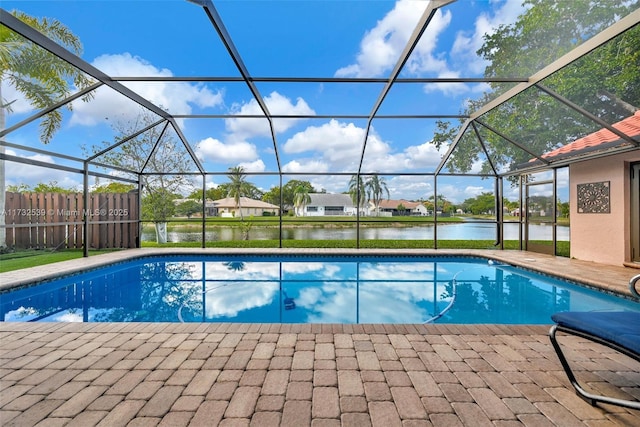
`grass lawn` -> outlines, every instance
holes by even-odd
[[[82,249],[51,252],[42,250],[32,250],[0,254],[0,272],[4,272],[53,263],[83,257]],[[360,248],[397,249],[434,249],[434,240],[360,240]],[[356,248],[356,240],[283,240],[282,243],[284,248]],[[206,247],[257,248],[278,248],[280,243],[278,240],[249,240],[245,241],[225,241],[207,242]],[[438,240],[438,249],[496,249],[492,240]],[[160,247],[169,249],[173,247],[188,247],[197,248],[201,247],[200,242],[169,243],[162,245],[151,242],[143,242],[142,247]],[[558,242],[557,255],[566,257],[570,257],[569,248],[569,242]],[[505,241],[505,250],[518,250],[519,246],[517,241]],[[114,251],[112,250],[91,250],[89,256]]]
[[[378,240],[360,240],[360,248],[393,249],[434,249],[434,240]],[[281,245],[285,248],[356,248],[356,240],[283,240]],[[206,247],[215,247],[222,248],[226,247],[239,248],[278,248],[280,243],[278,240],[241,240],[239,241],[216,241],[206,242]],[[493,240],[438,240],[438,249],[497,249]],[[191,242],[169,243],[162,245],[152,242],[143,242],[143,247],[201,247],[201,242]],[[569,257],[569,242],[559,241],[557,247],[558,256]],[[520,250],[518,241],[504,241],[504,250]]]
[[[6,272],[36,266],[59,262],[83,257],[83,249],[68,249],[63,251],[30,250],[0,254],[0,272]],[[89,256],[113,251],[112,250],[91,250]]]

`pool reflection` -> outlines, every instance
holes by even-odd
[[[157,261],[147,260],[99,270],[7,293],[0,294],[0,316],[5,321],[147,322],[241,322],[264,323],[422,323],[430,319],[439,323],[547,324],[551,313],[578,307],[597,309],[625,309],[627,301],[505,266],[487,264],[486,260],[408,259],[357,260],[345,259],[256,260],[246,261],[235,259],[220,260],[182,259]]]

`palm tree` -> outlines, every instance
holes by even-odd
[[[351,177],[349,184],[349,192],[352,201],[359,211],[366,201],[365,186],[362,177],[357,174]]]
[[[379,206],[385,192],[387,195],[387,200],[389,199],[390,195],[387,185],[384,179],[380,177],[376,174],[370,176],[367,180],[365,184],[365,188],[367,189],[367,194],[369,198],[373,201],[376,211],[376,215],[379,215]]]
[[[238,272],[241,271],[245,270],[246,266],[247,265],[243,262],[239,261],[227,261],[229,262],[224,262],[223,265],[227,267],[229,270]]]
[[[311,198],[309,194],[308,189],[304,186],[301,185],[295,188],[294,197],[293,203],[295,208],[296,216],[298,216],[298,208],[300,208],[304,216],[304,208],[307,204],[311,202]]]
[[[245,196],[248,192],[250,184],[246,180],[246,176],[244,167],[240,166],[229,168],[229,172],[227,175],[230,181],[228,195],[228,197],[233,197],[235,201],[236,205],[240,212],[241,220],[244,221],[241,203],[241,198]]]
[[[6,81],[22,94],[35,109],[44,109],[67,98],[70,94],[68,81],[72,80],[78,89],[84,89],[93,82],[79,70],[5,27],[0,27],[0,81]],[[38,19],[19,11],[12,11],[13,15],[79,56],[82,52],[82,46],[78,38],[66,26],[54,19]],[[62,120],[62,113],[58,108],[43,117],[40,126],[40,137],[43,143],[48,143],[60,127]],[[6,113],[11,111],[11,104],[17,100],[4,100],[0,88],[0,130],[6,129]],[[5,160],[0,158],[0,208],[3,209],[5,204]],[[6,233],[4,227],[0,227],[0,248],[6,245]],[[4,225],[4,216],[0,214],[0,225]],[[86,95],[82,100],[88,101],[92,95]],[[4,153],[4,146],[0,146],[0,153]]]

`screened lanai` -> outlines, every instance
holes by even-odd
[[[460,216],[489,230],[478,247],[505,248],[505,241],[516,242],[514,248],[558,252],[559,224],[564,204],[570,203],[569,169],[572,164],[613,156],[638,156],[640,129],[634,120],[640,107],[640,2],[604,1],[467,2],[463,1],[298,2],[202,1],[176,2],[4,2],[0,14],[3,46],[1,156],[5,213],[2,226],[4,246],[82,247],[86,256],[91,248],[136,247],[175,226],[189,232],[181,243],[204,247],[226,239],[236,245],[295,246],[295,240],[307,240],[310,247],[350,242],[351,247],[385,247],[384,241],[398,241],[395,233],[410,228],[405,239],[434,249],[473,237],[449,235],[452,218]],[[241,234],[209,233],[215,218],[226,217],[213,198],[237,201],[225,225]],[[343,214],[322,216],[322,228],[333,231],[320,238],[295,233],[321,223],[312,213],[331,208]],[[349,195],[343,205],[312,206],[315,194]],[[74,45],[50,23],[61,21],[78,39]],[[469,203],[489,193],[492,203],[476,211]],[[533,223],[547,225],[549,233],[533,239]],[[197,202],[195,210],[179,212],[176,208],[190,200]],[[269,216],[255,201],[271,204]],[[392,201],[388,211],[381,211],[381,200]],[[416,203],[425,209],[406,209]],[[395,230],[385,234],[376,227]]]

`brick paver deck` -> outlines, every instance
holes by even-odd
[[[608,405],[590,406],[573,392],[550,344],[545,326],[455,325],[296,325],[286,324],[0,323],[0,425],[5,426],[259,426],[516,426],[640,426],[640,412]],[[621,397],[631,395],[640,400],[640,364],[612,351],[578,337],[562,337],[579,375],[593,389]],[[541,270],[555,270],[601,282],[604,287],[621,292],[633,271],[517,252],[511,255],[515,263],[534,263]],[[23,281],[29,272],[14,276]],[[7,274],[0,279],[7,284]]]
[[[503,426],[640,425],[640,412],[607,405],[592,407],[577,396],[570,387],[549,342],[546,326],[442,325],[318,325],[238,324],[123,324],[4,323],[0,325],[0,425],[5,426],[208,426],[223,425],[284,426],[327,425],[362,426]],[[575,337],[564,337],[579,365],[579,373],[594,388],[622,396],[630,394],[640,398],[640,366],[616,353]]]

